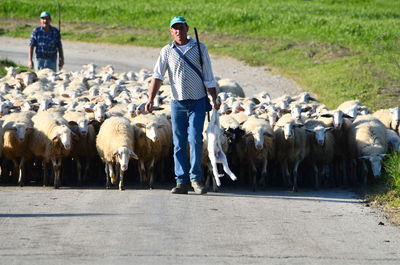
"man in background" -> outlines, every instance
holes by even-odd
[[[37,71],[41,69],[48,68],[57,71],[57,52],[58,54],[59,61],[58,64],[60,70],[63,67],[64,63],[64,58],[63,49],[61,41],[61,36],[59,30],[51,25],[51,16],[49,12],[43,11],[40,15],[40,23],[41,25],[35,28],[32,33],[29,42],[29,48],[28,67]],[[33,51],[35,50],[36,59],[36,63],[34,65],[33,58]]]

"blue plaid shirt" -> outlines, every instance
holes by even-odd
[[[36,54],[36,58],[46,58],[44,59],[53,58],[57,58],[57,52],[61,45],[61,38],[59,30],[57,28],[50,26],[50,32],[46,33],[43,26],[37,26],[33,31],[29,42],[29,46],[36,46],[35,52]]]

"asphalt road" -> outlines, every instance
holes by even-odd
[[[117,73],[128,71],[138,71],[143,68],[152,70],[159,54],[161,48],[155,48],[135,47],[123,45],[101,44],[63,41],[65,64],[64,69],[68,71],[79,71],[84,64],[95,63],[100,68],[110,64],[114,66]],[[226,57],[215,56],[211,54],[212,65],[215,76],[222,78],[230,78],[236,80],[242,87],[247,96],[252,96],[259,92],[267,90],[273,98],[285,94],[294,95],[300,92],[300,87],[291,80],[284,77],[278,74],[274,74],[270,71],[266,71],[264,67],[251,67],[239,61]],[[0,58],[7,58],[19,64],[24,65],[28,65],[28,40],[24,39],[4,37],[0,37]]]
[[[126,191],[108,190],[99,187],[82,189],[68,188],[59,189],[36,187],[0,187],[0,264],[7,264],[286,264],[400,264],[400,230],[390,224],[379,211],[366,206],[354,193],[338,189],[315,191],[302,191],[295,193],[282,190],[269,190],[255,193],[245,190],[228,189],[218,193],[209,193],[203,196],[193,194],[185,195],[171,195],[168,189],[145,190],[128,187]]]

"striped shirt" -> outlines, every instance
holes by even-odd
[[[174,49],[175,44],[178,47],[174,41],[162,48],[154,69],[153,77],[157,79],[163,80],[166,72],[168,71],[168,75],[172,91],[172,98],[175,100],[185,100],[189,99],[196,100],[205,97],[206,93],[200,77],[196,73],[178,54]],[[200,42],[201,52],[202,50],[203,66],[203,78],[205,87],[209,88],[216,87],[216,81],[215,81],[207,48],[204,44]],[[198,50],[196,40],[189,38],[189,42],[182,53],[188,58],[197,69],[201,69]]]
[[[57,28],[50,26],[50,30],[46,33],[44,27],[38,25],[33,31],[30,38],[29,42],[29,46],[36,46],[35,52],[37,58],[42,58],[46,59],[53,58],[51,59],[57,58],[57,52],[61,45],[61,38],[59,30]]]

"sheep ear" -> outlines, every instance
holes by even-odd
[[[309,100],[317,102],[318,102],[320,101],[315,98],[310,96],[309,99]]]
[[[88,107],[84,108],[84,111],[87,113],[93,113],[94,112],[93,108],[86,108]]]
[[[130,149],[129,155],[130,157],[135,159],[138,160],[139,159],[137,155],[132,151]]]
[[[315,132],[314,131],[310,129],[307,129],[306,127],[306,132],[311,134]]]
[[[353,117],[347,114],[343,114],[343,118],[353,119]]]
[[[378,156],[382,158],[383,158],[388,155],[386,154],[379,154]]]
[[[326,129],[325,127],[325,132],[328,131],[333,130],[333,127],[327,127]]]
[[[119,153],[117,149],[113,154],[113,156],[115,156],[119,155]]]
[[[304,124],[298,123],[297,122],[294,126],[294,127],[299,128],[304,126]]]
[[[73,121],[69,121],[68,124],[71,126],[78,126],[77,122]]]
[[[331,114],[323,114],[321,115],[320,116],[320,117],[331,118],[334,116]]]
[[[146,125],[142,123],[136,123],[135,126],[139,128],[146,128]]]
[[[363,159],[368,159],[369,161],[370,157],[371,156],[362,156],[358,158]]]
[[[273,137],[273,134],[272,134],[267,131],[266,132],[265,130],[264,135],[268,137]]]
[[[301,112],[306,112],[310,110],[312,108],[309,106],[303,108],[302,107]]]

